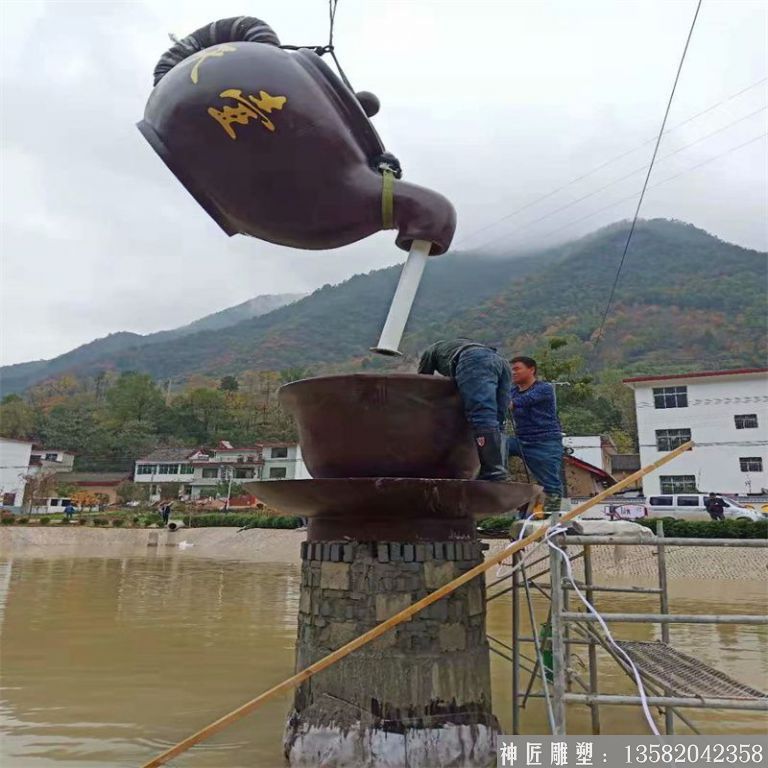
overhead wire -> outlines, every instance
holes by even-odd
[[[512,233],[508,232],[481,243],[474,248],[478,249],[485,248],[509,237],[554,215],[570,208],[598,194],[644,170],[650,169],[648,165],[643,165],[578,198],[550,211],[536,219],[531,220],[519,226]],[[658,162],[662,162],[736,125],[745,121],[766,110],[768,106],[764,106],[723,126],[663,156]]]
[[[458,245],[463,245],[469,240],[496,226],[564,190],[597,173],[607,167],[633,154],[654,141],[656,136],[603,162],[586,172],[577,176],[564,184],[534,199],[496,220],[476,229],[460,238]],[[696,119],[737,98],[747,92],[768,81],[768,77],[759,80],[747,86],[687,118],[681,122],[665,130],[665,134],[671,133]]]
[[[624,246],[621,257],[597,333],[594,339],[592,354],[593,360],[601,340],[605,325],[613,300],[634,232],[656,158],[682,70],[693,33],[700,11],[702,0],[697,0],[696,8],[686,40],[669,97],[659,132],[648,169]]]
[[[742,143],[730,148],[665,179],[648,187],[646,191],[655,189],[667,183],[696,170],[712,162],[742,149],[768,136],[766,133],[762,133]],[[540,233],[530,238],[544,239],[571,226],[582,222],[605,211],[637,198],[639,193],[635,193],[623,197],[578,218],[569,221],[542,234]]]

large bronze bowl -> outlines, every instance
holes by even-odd
[[[371,375],[355,374],[312,378],[293,382],[281,388],[279,398],[283,407],[295,417],[304,461],[313,478],[379,477],[472,479],[477,475],[479,464],[471,430],[465,418],[460,397],[452,380],[446,378],[406,374]]]

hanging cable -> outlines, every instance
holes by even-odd
[[[336,13],[339,0],[329,0],[329,41],[327,47],[328,52],[330,53],[335,63],[341,78],[347,87],[354,92],[352,85],[346,76],[340,64],[335,52],[334,43],[334,34]]]
[[[677,70],[657,139],[645,179],[623,250],[620,261],[593,346],[593,360],[601,340],[606,320],[609,313],[622,270],[636,225],[644,197],[663,135],[670,110],[692,35],[694,30],[701,6],[702,0],[698,0],[696,8]]]

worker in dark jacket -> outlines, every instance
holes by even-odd
[[[529,357],[519,356],[511,359],[513,383],[511,394],[511,410],[516,436],[507,440],[508,454],[521,457],[530,472],[545,491],[545,511],[559,511],[562,494],[562,463],[563,457],[562,428],[557,415],[555,392],[553,385],[538,379],[536,361]]]
[[[418,370],[420,374],[431,375],[437,373],[454,379],[462,399],[466,416],[473,428],[481,467],[478,479],[500,482],[510,482],[502,430],[507,415],[510,397],[511,375],[508,363],[492,348],[466,339],[437,341],[422,354]]]

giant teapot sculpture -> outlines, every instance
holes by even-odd
[[[175,44],[160,60],[155,71],[155,85],[138,128],[172,172],[228,235],[240,233],[278,244],[305,249],[330,249],[349,244],[386,228],[398,229],[396,244],[407,251],[414,241],[429,241],[431,256],[447,251],[457,223],[454,209],[449,201],[437,192],[399,180],[397,162],[386,150],[368,117],[378,112],[378,99],[370,93],[354,94],[312,49],[285,50],[269,25],[250,16],[216,21]]]

